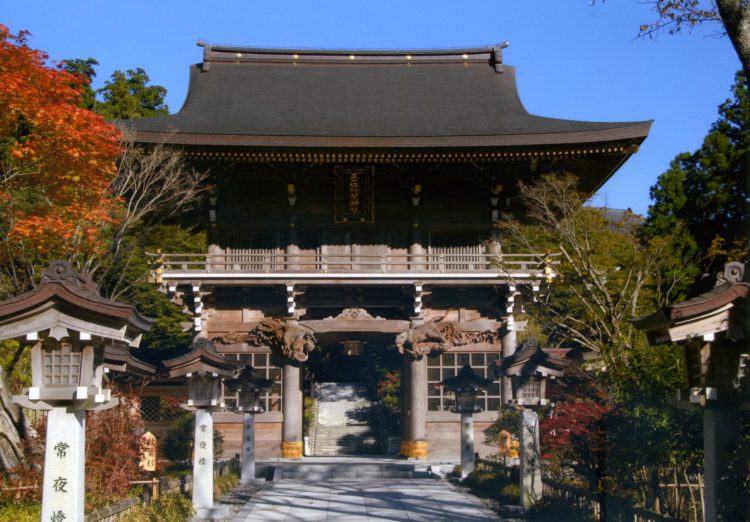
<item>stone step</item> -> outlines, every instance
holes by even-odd
[[[406,464],[306,464],[284,463],[275,466],[274,479],[323,480],[346,478],[412,478],[415,474],[415,466]]]
[[[373,427],[372,404],[367,397],[367,385],[359,383],[319,383],[318,388],[318,399],[315,425],[313,430],[312,453],[317,456],[356,455],[370,455],[382,453],[382,445],[379,440],[379,431]]]

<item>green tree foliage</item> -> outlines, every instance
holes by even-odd
[[[750,225],[750,212],[748,206],[750,191],[743,169],[750,147],[750,99],[744,76],[738,72],[733,89],[733,98],[727,100],[719,108],[720,118],[713,124],[700,149],[692,153],[683,153],[677,156],[651,189],[652,204],[643,228],[643,236],[648,240],[669,234],[675,234],[677,239],[672,255],[675,262],[663,268],[678,271],[683,266],[691,277],[704,273],[715,273],[721,270],[725,261],[742,260],[748,247],[748,232]],[[687,285],[683,284],[673,295],[674,299],[683,299]]]
[[[520,184],[519,219],[506,218],[500,224],[504,248],[510,251],[525,251],[534,253],[544,260],[550,252],[561,252],[560,264],[551,267],[559,273],[544,295],[531,299],[527,309],[552,344],[571,344],[581,346],[596,357],[595,365],[613,373],[628,368],[629,358],[635,348],[645,345],[645,337],[630,325],[630,319],[652,309],[656,296],[653,275],[667,257],[671,238],[663,238],[644,244],[636,234],[640,219],[627,211],[614,221],[607,210],[582,206],[586,196],[576,191],[577,178],[566,174],[547,174],[534,184]]]
[[[67,72],[83,80],[75,86],[84,94],[81,101],[81,106],[89,110],[94,110],[96,103],[96,91],[90,86],[96,74],[95,66],[99,65],[99,62],[93,58],[83,59],[77,58],[63,61],[61,68]]]
[[[119,119],[128,119],[166,115],[170,112],[164,102],[166,91],[164,87],[156,85],[147,85],[150,80],[149,76],[141,67],[124,72],[116,70],[102,88],[97,90],[103,101],[96,103],[95,111],[108,119],[114,120]]]
[[[657,487],[660,482],[684,482],[700,458],[700,424],[692,415],[666,405],[673,392],[684,385],[681,357],[677,349],[650,349],[643,334],[632,327],[630,320],[651,311],[664,300],[660,275],[670,266],[677,281],[685,275],[671,265],[670,254],[679,236],[665,234],[644,240],[640,232],[642,219],[629,213],[617,213],[583,206],[586,197],[575,190],[576,180],[573,176],[547,174],[535,183],[520,185],[519,218],[504,220],[501,225],[503,248],[535,252],[541,259],[549,259],[548,252],[561,252],[560,265],[553,265],[557,275],[549,286],[526,303],[526,311],[553,345],[578,346],[584,348],[584,372],[575,380],[578,394],[584,402],[561,404],[548,423],[548,435],[555,433],[546,448],[560,467],[575,462],[579,477],[588,485],[631,496],[645,506],[666,505],[665,493]]]
[[[160,248],[170,252],[206,252],[206,232],[193,232],[175,224],[158,224],[144,227],[136,227],[123,238],[122,255],[116,258],[113,265],[102,282],[103,291],[137,307],[140,312],[156,320],[154,326],[143,336],[142,347],[156,349],[175,349],[188,346],[192,338],[191,331],[184,328],[182,323],[188,320],[187,315],[164,294],[159,291],[156,285],[148,282],[149,264],[145,252],[149,251],[153,252]]]

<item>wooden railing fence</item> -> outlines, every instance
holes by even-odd
[[[606,499],[606,510],[607,522],[685,522],[685,519],[675,518],[646,509],[634,506],[630,499],[607,494]],[[550,479],[544,478],[543,483],[543,496],[563,499],[569,504],[589,513],[596,519],[600,518],[601,497],[593,492]],[[513,480],[518,480],[519,476],[518,467],[506,466],[501,462],[493,460],[477,459],[475,465],[475,470],[492,473]]]

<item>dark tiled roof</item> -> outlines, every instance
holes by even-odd
[[[501,65],[497,48],[412,52],[286,51],[260,50],[206,46],[203,63],[191,67],[189,92],[180,113],[170,116],[128,121],[139,133],[139,141],[155,141],[170,133],[167,142],[190,144],[322,147],[337,146],[366,147],[435,147],[518,146],[597,143],[621,140],[644,140],[651,122],[595,123],[539,117],[528,114],[521,103],[516,87],[514,68]]]

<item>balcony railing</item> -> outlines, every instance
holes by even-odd
[[[287,275],[293,277],[319,278],[332,275],[371,276],[419,276],[500,277],[511,279],[553,279],[556,273],[554,266],[559,264],[559,254],[536,255],[530,254],[386,254],[382,255],[338,254],[249,253],[237,254],[169,254],[147,253],[151,261],[153,281],[160,282],[165,278],[179,279],[217,277],[261,277],[265,275]]]

